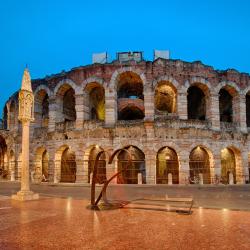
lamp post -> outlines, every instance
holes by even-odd
[[[30,191],[29,172],[29,140],[30,122],[34,120],[34,97],[31,86],[31,80],[29,72],[27,68],[26,68],[23,75],[22,82],[21,90],[19,92],[19,114],[18,118],[22,124],[22,164],[21,169],[22,167],[21,174],[21,190],[16,194],[12,196],[12,199],[21,201],[39,199],[39,194],[34,193]]]

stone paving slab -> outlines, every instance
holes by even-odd
[[[141,249],[146,250],[163,249],[184,249],[188,250],[209,249],[225,249],[230,250],[245,249],[249,249],[250,243],[250,212],[239,211],[202,209],[195,209],[191,215],[181,215],[174,212],[168,212],[163,208],[157,209],[149,205],[141,207],[131,204],[122,209],[106,211],[94,211],[87,209],[88,201],[83,200],[54,198],[45,198],[35,201],[20,202],[9,200],[0,200],[0,207],[12,207],[1,211],[0,222],[0,249],[71,249],[91,249],[95,250],[104,249],[114,250]]]

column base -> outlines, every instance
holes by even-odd
[[[31,191],[18,191],[20,192],[16,192],[18,193],[14,195],[13,194],[11,198],[14,200],[23,201],[31,200],[35,200],[39,199],[39,194],[35,193]]]

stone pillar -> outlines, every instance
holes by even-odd
[[[221,152],[219,150],[217,151],[214,150],[213,158],[214,162],[214,166],[213,173],[214,171],[214,176],[212,176],[214,180],[215,183],[216,179],[219,183],[220,182],[221,174]]]
[[[30,180],[29,169],[30,165],[29,158],[30,126],[30,121],[34,121],[34,98],[31,86],[31,81],[29,73],[27,69],[25,69],[23,76],[21,89],[19,93],[19,119],[22,123],[22,161],[21,184],[21,190],[17,194],[12,196],[12,199],[23,201],[28,200],[38,199],[40,195],[33,193],[30,189],[30,185],[29,178]]]
[[[238,183],[244,184],[244,183],[248,182],[250,178],[249,177],[249,158],[248,153],[247,151],[243,151],[242,154],[242,178],[237,178],[240,179],[242,179],[241,181],[239,180],[239,182],[237,180],[237,184]]]
[[[202,185],[203,185],[203,174],[201,173],[199,173],[199,184]]]
[[[84,114],[84,105],[83,107],[84,101],[84,95],[82,94],[76,94],[75,97],[75,101],[76,117],[76,129],[82,130],[81,129],[83,128]]]
[[[85,179],[84,178],[84,161],[83,159],[84,153],[80,150],[80,146],[79,148],[77,147],[75,151],[76,161],[76,183],[84,183]]]
[[[208,117],[212,124],[212,129],[217,131],[220,130],[220,121],[219,104],[219,98],[218,94],[211,94],[210,101],[210,113],[209,117]]]
[[[51,132],[55,131],[55,126],[57,113],[57,109],[59,108],[56,101],[56,96],[51,96],[49,99],[49,118],[48,127],[48,131]]]
[[[189,169],[190,171],[189,164],[189,152],[182,150],[184,151],[180,153],[179,158],[179,166],[180,164],[179,171],[179,184],[189,184],[189,175],[190,177]],[[188,146],[187,147],[188,149]]]
[[[152,153],[146,153],[145,156],[145,160],[146,176],[146,184],[156,184],[156,154],[155,156],[153,150]]]
[[[177,105],[178,115],[180,119],[186,120],[188,118],[188,114],[187,109],[188,109],[187,96],[187,91],[182,89],[179,91],[178,92],[177,101]]]
[[[241,94],[241,96],[240,94],[236,101],[238,101],[238,111],[236,108],[237,119],[240,125],[240,129],[243,133],[247,133],[247,129],[246,116],[246,96]]]
[[[154,119],[154,93],[151,89],[147,89],[146,91],[145,89],[144,96],[144,102],[145,112],[145,116],[144,120],[151,121],[155,120]]]
[[[24,201],[25,200],[29,200],[38,199],[40,195],[33,193],[30,189],[30,184],[29,179],[30,181],[29,170],[29,130],[30,122],[28,121],[23,121],[22,124],[23,124],[22,139],[22,163],[21,182],[21,189],[17,194],[12,196],[12,198],[16,200],[20,200]]]
[[[105,94],[105,125],[109,127],[114,127],[115,124],[117,119],[117,108],[116,93],[114,90],[106,89]]]

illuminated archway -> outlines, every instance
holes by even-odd
[[[138,148],[134,146],[131,145],[124,148],[131,152],[132,158],[132,164],[126,168],[128,161],[128,153],[124,151],[121,151],[117,157],[118,161],[118,171],[120,171],[126,169],[126,170],[121,173],[118,177],[117,179],[117,183],[132,184],[138,184],[138,174],[141,174],[142,182],[144,185],[146,182],[146,177],[145,160],[145,156],[143,152]]]
[[[85,90],[87,91],[88,95],[88,101],[89,115],[89,119],[92,120],[101,120],[101,121],[105,120],[105,91],[104,87],[100,84],[96,82],[92,82],[87,84]]]
[[[236,185],[236,159],[234,151],[230,148],[225,148],[221,150],[221,182],[224,184],[229,184],[230,180],[230,174],[233,175],[233,181]]]
[[[202,147],[198,146],[192,150],[190,154],[189,159],[190,177],[191,183],[196,183],[196,180],[199,180],[201,177],[202,176],[203,183],[206,184],[210,184],[211,182],[210,163],[211,165],[210,160],[208,152]]]
[[[76,168],[75,153],[73,152],[68,148],[67,148],[62,152],[61,161],[61,177],[60,181],[63,182],[69,182],[74,183],[76,180]]]
[[[156,171],[156,183],[159,184],[169,184],[171,180],[168,180],[169,174],[173,175],[172,176],[172,183],[174,184],[178,184],[179,182],[179,163],[177,154],[175,150],[169,147],[165,147],[161,149],[160,149],[157,154]]]
[[[89,152],[88,167],[88,181],[90,184],[90,177],[93,172],[95,161],[97,154],[103,149],[96,145],[92,147]],[[97,178],[96,182],[100,184],[102,184],[105,180],[106,182],[106,158],[105,154],[102,154],[101,158],[99,160],[99,164],[97,168]]]

